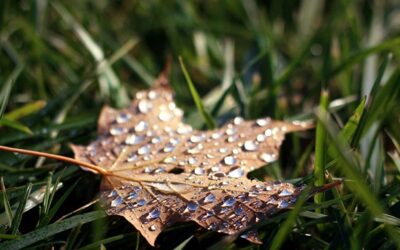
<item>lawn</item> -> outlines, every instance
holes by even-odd
[[[138,1],[26,0],[20,1],[2,0],[0,7],[0,145],[33,150],[72,157],[71,144],[86,145],[97,138],[97,120],[104,104],[119,109],[126,107],[139,91],[151,88],[165,67],[170,66],[169,80],[178,107],[184,111],[184,121],[195,128],[204,130],[222,126],[237,116],[250,120],[268,116],[280,120],[312,121],[315,125],[312,129],[286,135],[278,160],[248,174],[249,179],[276,180],[315,187],[341,180],[341,185],[298,202],[296,206],[253,226],[259,233],[261,245],[253,244],[236,235],[228,235],[209,231],[193,223],[180,223],[171,226],[158,237],[155,247],[168,249],[400,249],[400,5],[398,1],[342,0],[328,1],[308,0],[286,1],[227,0],[221,1]],[[0,151],[0,249],[152,249],[138,231],[122,217],[106,216],[98,198],[101,177],[71,164],[49,159]]]

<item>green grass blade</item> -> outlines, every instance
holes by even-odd
[[[291,229],[296,222],[296,220],[301,211],[303,205],[306,200],[311,189],[312,188],[306,188],[302,193],[298,199],[297,199],[295,207],[293,209],[289,214],[287,218],[284,223],[280,226],[278,231],[275,236],[271,244],[271,248],[269,249],[273,250],[280,249]]]
[[[85,224],[104,217],[107,215],[102,211],[96,211],[78,215],[77,215],[59,222],[54,223],[45,227],[38,229],[23,235],[17,240],[13,240],[5,242],[0,244],[0,249],[5,250],[9,250],[20,249],[31,245],[34,243],[38,242],[56,234],[66,231],[75,227],[81,224]]]
[[[8,225],[11,226],[12,224],[13,219],[13,215],[11,207],[9,201],[6,188],[5,189],[4,180],[2,176],[1,175],[0,180],[1,187],[3,191],[3,203],[5,210],[6,215],[8,220]]]
[[[313,183],[317,186],[322,186],[325,184],[325,180],[326,150],[326,132],[323,126],[319,120],[316,127],[316,130],[315,157],[314,170],[315,182]],[[325,90],[321,90],[320,104],[319,109],[324,111],[325,114],[328,115],[327,111],[329,102],[329,93]],[[317,204],[323,202],[323,193],[319,193],[314,196],[314,200]],[[320,210],[316,212],[321,212]]]
[[[30,129],[30,128],[21,123],[17,121],[10,120],[5,117],[3,117],[0,121],[0,127],[3,126],[9,127],[27,134],[32,135],[33,133]]]
[[[14,215],[14,216],[11,227],[11,232],[12,234],[16,234],[20,225],[24,211],[25,206],[31,192],[32,188],[32,183],[28,183],[24,194],[20,200],[19,198],[19,205]]]
[[[199,112],[203,118],[207,125],[209,129],[212,129],[216,127],[214,120],[212,118],[207,112],[204,107],[201,99],[195,88],[193,83],[187,70],[181,57],[180,56],[179,60],[181,67],[190,91],[196,106]]]
[[[1,120],[5,111],[10,96],[11,90],[16,80],[21,73],[23,69],[23,67],[21,66],[17,66],[19,67],[15,68],[2,87],[2,89],[0,93],[0,120]]]

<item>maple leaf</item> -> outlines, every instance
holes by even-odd
[[[151,90],[138,92],[135,99],[128,108],[120,110],[104,107],[98,120],[98,130],[99,138],[88,146],[71,145],[76,159],[100,167],[104,176],[101,186],[101,198],[108,214],[124,216],[154,247],[157,237],[164,228],[178,222],[193,221],[207,229],[228,234],[239,234],[259,221],[270,217],[282,210],[293,206],[304,187],[297,187],[289,183],[275,182],[263,182],[247,179],[246,174],[278,159],[279,148],[287,132],[304,130],[310,127],[308,123],[276,121],[269,118],[247,121],[238,117],[220,129],[209,131],[197,131],[182,122],[183,112],[174,104],[172,92],[164,82]],[[254,231],[241,235],[250,241],[260,243]]]

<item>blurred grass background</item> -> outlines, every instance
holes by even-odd
[[[400,76],[399,63],[400,2],[393,0],[362,0],[230,1],[132,1],[42,0],[22,1],[1,0],[0,8],[0,144],[72,156],[68,143],[85,144],[96,138],[96,119],[104,103],[118,108],[125,106],[138,90],[150,87],[169,59],[172,63],[171,84],[175,91],[178,105],[185,110],[186,121],[197,128],[205,128],[214,122],[219,125],[238,115],[250,119],[265,116],[281,119],[316,119],[317,129],[301,134],[289,135],[282,148],[280,160],[272,165],[252,173],[251,177],[282,179],[298,183],[322,185],[338,178],[345,178],[342,187],[325,193],[257,226],[263,245],[252,245],[239,238],[207,232],[192,224],[176,225],[158,238],[159,247],[167,249],[207,248],[252,249],[286,248],[299,249],[398,249],[400,245],[400,111]],[[2,178],[1,206],[0,249],[49,249],[150,248],[142,237],[123,219],[116,217],[105,218],[104,213],[95,203],[77,212],[73,211],[95,200],[100,178],[59,162],[0,152],[0,174]],[[198,100],[193,100],[178,60],[180,55],[202,100],[203,110],[197,110]]]

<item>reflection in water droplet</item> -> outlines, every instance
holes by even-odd
[[[219,132],[216,132],[212,134],[211,137],[211,138],[216,140],[221,138],[222,136],[223,135]]]
[[[149,228],[150,231],[155,231],[157,229],[156,225],[151,225]]]
[[[144,136],[130,135],[127,138],[126,136],[125,143],[129,145],[133,145],[138,144],[144,141],[145,137]]]
[[[285,200],[281,200],[278,205],[278,208],[283,209],[288,207],[289,205],[289,203]]]
[[[138,197],[138,193],[136,192],[132,192],[128,194],[128,199],[136,199]]]
[[[160,111],[160,113],[158,115],[159,120],[166,122],[169,121],[173,118],[173,116],[170,112],[163,110],[164,111]]]
[[[144,121],[139,121],[136,125],[134,129],[137,132],[141,132],[145,131],[148,127],[147,123]]]
[[[163,162],[166,163],[175,163],[177,161],[175,156],[171,156],[173,157],[166,157]]]
[[[193,165],[197,163],[197,160],[195,158],[191,157],[188,159],[188,163],[191,165]]]
[[[197,210],[199,206],[196,202],[190,201],[187,205],[186,209],[190,212],[193,212]]]
[[[117,195],[117,191],[116,190],[112,190],[108,196],[106,197],[115,197],[113,196]]]
[[[200,167],[196,167],[194,170],[194,173],[197,175],[204,175],[205,171],[204,169]]]
[[[152,106],[151,102],[150,102],[146,100],[141,100],[138,104],[138,108],[141,113],[145,114],[149,112],[151,110]]]
[[[136,161],[138,157],[135,153],[130,153],[128,157],[127,156],[127,161],[130,162]]]
[[[120,196],[116,197],[111,203],[111,207],[117,207],[122,204],[123,200]]]
[[[204,203],[209,203],[214,202],[216,198],[214,194],[210,193],[204,198]]]
[[[278,195],[282,197],[283,196],[289,196],[293,194],[292,192],[286,189],[285,189]]]
[[[232,178],[239,178],[243,176],[244,174],[244,170],[240,167],[238,168],[237,168],[233,170],[228,173],[228,176]]]
[[[249,140],[247,142],[246,140],[243,146],[243,148],[247,151],[256,151],[258,149],[258,145],[253,141]]]
[[[241,117],[235,117],[233,121],[233,122],[235,125],[239,125],[245,120]]]
[[[162,140],[162,138],[158,136],[155,137],[151,139],[151,143],[156,144],[160,143]]]
[[[123,134],[127,132],[127,129],[126,128],[116,127],[112,127],[109,132],[110,132],[111,135],[116,136]]]
[[[270,129],[266,129],[264,133],[266,137],[267,136],[268,137],[272,135],[273,133],[274,132]]]
[[[276,160],[276,156],[275,154],[263,153],[259,155],[259,158],[265,162],[268,163],[274,162]]]
[[[173,144],[169,143],[164,147],[163,151],[167,153],[172,152],[175,148]]]
[[[234,211],[235,215],[239,216],[243,214],[244,211],[242,207],[238,206],[237,209],[236,207]]]
[[[270,123],[271,119],[267,118],[263,119],[258,119],[256,120],[256,124],[261,127],[268,125]]]
[[[182,135],[183,134],[187,134],[191,132],[192,131],[192,127],[188,125],[185,124],[181,124],[177,129],[177,133]]]
[[[149,154],[151,149],[149,145],[145,145],[141,147],[140,147],[137,152],[139,155],[145,155]]]
[[[232,165],[236,164],[236,160],[234,156],[230,155],[223,158],[225,159],[223,160],[225,165]]]
[[[217,224],[213,222],[214,223],[212,223],[208,226],[208,230],[215,231],[217,230]]]
[[[128,121],[132,118],[132,115],[128,113],[121,113],[117,116],[116,121],[118,123],[124,123]]]
[[[221,206],[224,207],[230,207],[234,205],[236,201],[234,197],[228,197],[223,203]]]
[[[204,140],[205,138],[204,134],[199,134],[201,135],[193,135],[190,137],[190,141],[193,143],[198,143]]]
[[[256,139],[258,142],[262,142],[265,141],[265,135],[261,134],[258,134],[256,138]]]
[[[141,199],[136,202],[136,206],[140,206],[139,207],[143,206],[147,204],[147,201],[145,199]]]
[[[212,167],[211,166],[211,171],[214,172],[219,172],[220,170],[220,166],[216,165]]]
[[[156,208],[156,209],[151,210],[146,217],[146,219],[154,219],[159,218],[160,214],[160,210]]]

